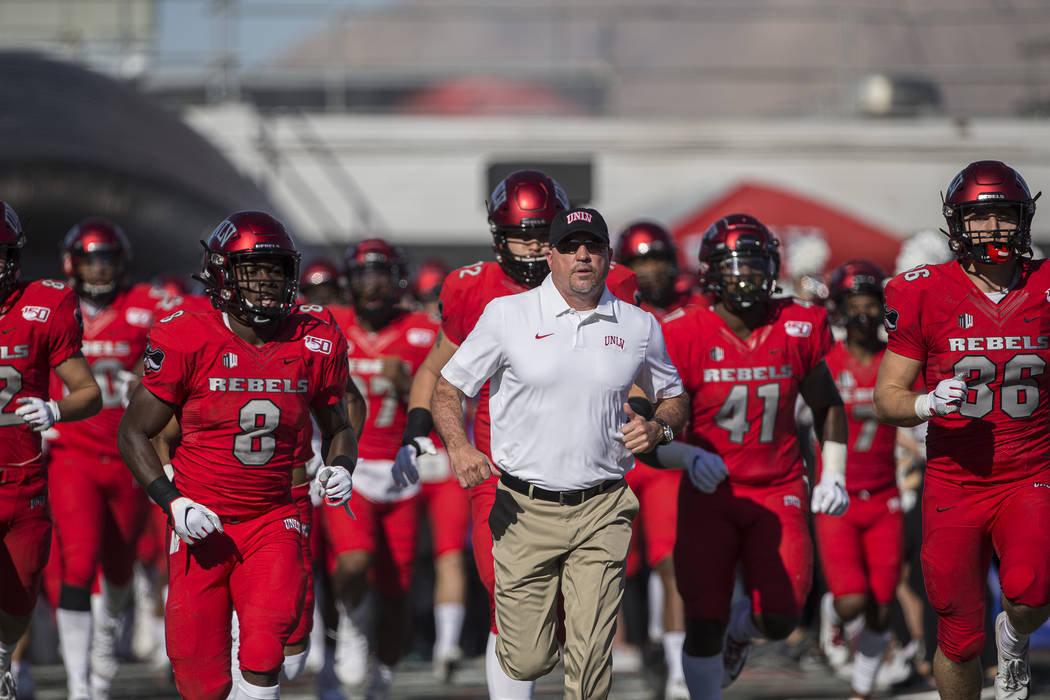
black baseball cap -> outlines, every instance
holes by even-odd
[[[555,247],[559,242],[573,233],[588,233],[599,239],[608,245],[610,241],[607,224],[602,216],[597,210],[589,208],[576,208],[570,210],[558,212],[552,220],[549,231],[549,242],[551,247]]]

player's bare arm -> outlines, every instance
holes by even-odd
[[[437,429],[446,447],[450,459],[451,469],[463,488],[468,488],[482,483],[497,472],[487,457],[473,446],[468,440],[464,426],[463,403],[465,394],[442,377],[439,377],[433,392],[430,408]]]
[[[451,341],[439,330],[434,344],[413,378],[409,395],[408,410],[419,408],[430,409],[431,399],[442,369],[458,348],[458,344]]]
[[[102,407],[101,392],[94,378],[89,364],[79,352],[53,368],[55,372],[69,390],[69,394],[57,402],[61,416],[60,421],[76,421],[90,417],[98,413]]]
[[[328,445],[328,450],[324,457],[325,464],[340,464],[334,460],[342,457],[346,459],[340,461],[346,467],[346,461],[349,461],[348,471],[352,472],[357,460],[357,434],[348,417],[347,404],[345,398],[339,401],[324,407],[311,409],[312,414],[318,426],[322,439],[322,444]]]
[[[347,382],[345,397],[347,416],[350,424],[354,431],[355,436],[361,436],[367,417],[368,411],[367,402],[354,382],[351,377]]]
[[[163,401],[145,388],[140,388],[135,392],[121,421],[118,431],[118,447],[122,459],[138,482],[146,489],[158,479],[165,476],[160,459],[151,440],[172,423],[175,414],[173,406]]]
[[[800,393],[814,414],[814,426],[821,443],[834,442],[845,444],[848,439],[847,421],[843,403],[830,371],[825,362],[821,360],[803,379],[800,384]]]
[[[179,438],[181,433],[181,429],[177,419],[173,416],[166,426],[155,436],[151,440],[158,457],[162,464],[171,464],[173,450],[172,447]]]
[[[918,416],[915,409],[916,400],[920,395],[912,389],[922,367],[922,362],[887,350],[880,365],[873,398],[875,416],[879,421],[902,427],[911,427],[922,423],[923,419]]]

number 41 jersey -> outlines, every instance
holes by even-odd
[[[795,299],[775,299],[768,302],[768,322],[754,330],[746,341],[740,339],[711,308],[693,307],[668,315],[663,326],[668,352],[691,398],[692,415],[685,441],[721,455],[728,469],[730,481],[749,485],[776,486],[802,476],[802,463],[796,435],[795,406],[801,380],[821,362],[833,343],[825,311]]]
[[[927,435],[927,473],[942,478],[995,482],[1021,479],[1050,469],[1050,374],[1046,373],[1050,355],[1050,265],[1042,260],[1020,262],[1020,279],[997,305],[978,290],[957,262],[918,267],[894,277],[886,288],[886,322],[891,352],[925,363],[924,382],[928,392],[942,380],[959,374],[967,381],[968,391],[958,413],[931,419]]]
[[[160,399],[174,405],[183,435],[173,459],[176,485],[184,495],[213,509],[220,517],[247,518],[264,513],[273,506],[291,503],[291,472],[312,407],[321,408],[343,399],[348,379],[346,342],[338,328],[307,314],[296,312],[285,318],[275,336],[261,347],[250,346],[226,326],[221,313],[213,311],[179,311],[157,322],[151,330],[144,358],[144,386]]]

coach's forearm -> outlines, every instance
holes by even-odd
[[[684,393],[663,400],[658,403],[654,412],[654,418],[659,418],[667,423],[677,436],[684,430],[687,423],[690,405],[688,394]]]
[[[465,429],[462,403],[465,397],[464,393],[440,376],[435,385],[430,402],[430,410],[432,414],[435,426],[443,442],[450,451],[470,444]]]

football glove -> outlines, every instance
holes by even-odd
[[[183,496],[171,501],[170,508],[174,529],[177,535],[185,542],[190,545],[197,543],[215,531],[222,532],[223,528],[219,517],[210,509]]]
[[[21,406],[14,413],[36,432],[41,432],[52,427],[61,417],[57,403],[53,400],[46,400],[36,397],[27,397],[17,400]]]
[[[405,488],[411,484],[416,483],[419,479],[417,464],[417,458],[423,454],[436,455],[437,451],[431,439],[425,436],[413,438],[399,449],[392,467],[392,475],[395,485],[399,488]]]

